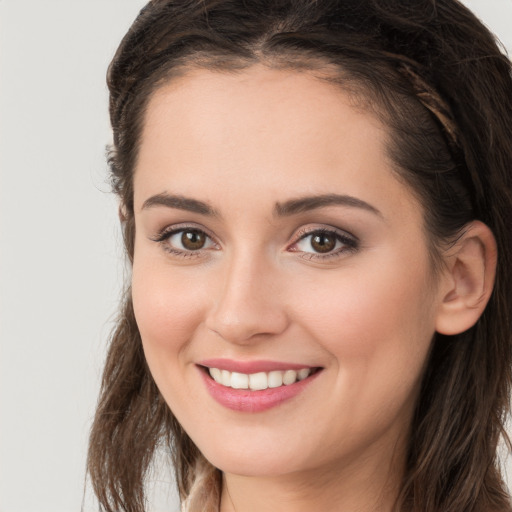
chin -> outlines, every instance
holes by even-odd
[[[251,448],[235,447],[228,449],[223,449],[219,450],[217,447],[211,450],[201,451],[208,461],[223,472],[226,473],[250,477],[273,477],[293,472],[300,470],[301,462],[297,457],[292,457],[283,451],[275,449],[271,451],[266,448],[262,449],[253,445]]]

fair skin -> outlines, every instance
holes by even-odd
[[[258,64],[238,74],[193,70],[157,90],[148,105],[134,180],[136,235],[132,282],[134,308],[150,370],[165,399],[187,433],[210,462],[224,472],[221,512],[310,511],[391,511],[403,470],[407,437],[421,377],[435,330],[460,332],[476,321],[492,287],[493,240],[484,226],[476,222],[445,258],[445,270],[434,275],[428,253],[422,209],[413,193],[396,176],[385,149],[387,130],[371,113],[354,109],[346,93],[306,72],[272,70]],[[308,368],[310,375],[303,381],[273,390],[232,390],[210,378],[207,367],[223,366],[239,373],[287,368]],[[256,397],[258,393],[281,399],[264,408]],[[299,390],[282,399],[280,388]]]

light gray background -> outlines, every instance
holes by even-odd
[[[145,0],[0,0],[0,375],[0,512],[79,512],[82,503],[87,436],[95,405],[106,340],[111,327],[124,273],[115,199],[109,193],[103,147],[110,141],[104,73],[119,41]],[[469,0],[465,2],[497,33],[505,45],[512,51],[512,0]],[[169,476],[164,473],[155,477],[158,484],[150,511],[176,509],[176,498],[168,498]],[[84,510],[94,511],[93,501],[87,498]]]

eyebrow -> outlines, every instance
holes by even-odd
[[[289,216],[329,206],[338,205],[359,208],[370,212],[382,217],[381,213],[377,208],[362,200],[349,195],[329,194],[309,196],[289,200],[283,203],[276,203],[274,210],[274,215],[281,217]],[[220,217],[219,213],[207,203],[202,201],[179,195],[173,195],[166,193],[162,193],[150,197],[143,204],[141,210],[149,209],[156,206],[161,206],[188,211],[204,215]]]
[[[382,214],[377,208],[362,200],[349,195],[327,194],[322,195],[308,196],[290,200],[283,203],[277,203],[274,210],[276,216],[286,216],[293,215],[329,206],[338,205],[359,208],[371,212],[383,218]]]
[[[219,216],[215,209],[206,203],[195,199],[189,198],[179,195],[171,195],[166,193],[162,193],[149,197],[143,204],[141,210],[148,209],[157,206],[163,206],[171,208],[183,210],[209,216]]]

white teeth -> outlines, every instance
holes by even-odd
[[[268,380],[267,375],[264,371],[259,373],[249,375],[249,388],[252,390],[265,390],[268,386]]]
[[[228,387],[231,387],[231,372],[230,372],[226,370],[222,370],[221,373],[221,380],[222,380],[221,384]]]
[[[235,372],[231,372],[231,387],[235,389],[248,389],[249,385],[249,376],[246,374],[239,373]]]
[[[236,372],[230,372],[226,370],[221,370],[217,368],[209,368],[209,374],[216,382],[224,386],[236,389],[249,389],[254,391],[263,390],[269,388],[276,388],[285,385],[290,385],[305,379],[310,375],[312,370],[309,368],[304,368],[298,371],[294,370],[263,372],[251,374],[247,374]]]
[[[310,369],[305,368],[298,371],[297,376],[298,380],[303,380],[309,376],[311,372]]]
[[[270,371],[268,375],[268,387],[270,388],[274,388],[279,387],[283,385],[283,372],[279,371]]]
[[[218,383],[222,383],[222,371],[216,368],[210,368],[209,371],[210,374],[213,379]]]
[[[288,385],[290,385],[297,381],[297,372],[293,370],[288,370],[284,373],[283,378],[283,384]]]

